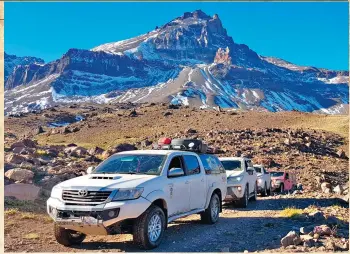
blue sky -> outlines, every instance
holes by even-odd
[[[279,57],[297,64],[343,70],[348,69],[348,3],[315,2],[311,3],[269,3],[265,2],[225,3],[150,3],[91,3],[87,2],[63,3],[43,3],[5,2],[5,51],[10,54],[34,56],[43,58],[46,62],[60,58],[70,48],[77,48],[88,49],[104,43],[130,38],[149,31],[164,24],[188,11],[200,9],[210,15],[218,14],[228,32],[235,42],[246,44],[260,55]]]

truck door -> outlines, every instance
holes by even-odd
[[[187,179],[185,180],[189,181],[190,197],[190,210],[204,208],[206,200],[206,194],[207,196],[206,189],[206,183],[205,172],[201,168],[198,160],[196,156],[192,155],[183,155],[184,160],[186,169]]]
[[[169,185],[165,186],[168,199],[169,200],[168,205],[168,211],[169,217],[172,216],[187,212],[190,210],[190,187],[189,176],[186,175],[185,167],[184,165],[182,156],[175,156],[171,161],[168,168],[167,177],[168,184]],[[173,177],[169,176],[169,170],[174,168],[179,168],[183,170],[183,175]]]

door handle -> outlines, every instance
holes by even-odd
[[[189,183],[188,179],[186,182],[185,180],[185,184],[189,184]]]
[[[201,182],[204,182],[204,179],[201,179]]]

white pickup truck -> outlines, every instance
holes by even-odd
[[[261,165],[254,165],[254,168],[257,174],[258,179],[257,181],[258,193],[259,193],[263,196],[267,196],[271,194],[272,188],[271,176],[269,172]]]
[[[252,163],[250,159],[243,157],[223,157],[219,159],[222,163],[226,171],[227,177],[227,194],[224,201],[228,202],[232,201],[236,202],[239,206],[244,208],[247,207],[249,199],[256,200],[257,198],[257,175],[255,171]]]
[[[127,233],[132,233],[134,242],[142,249],[151,249],[156,247],[160,244],[164,231],[169,223],[181,217],[193,214],[200,214],[202,222],[210,224],[216,223],[222,210],[222,201],[226,194],[226,176],[224,168],[216,156],[197,152],[190,152],[193,148],[191,141],[187,150],[171,147],[172,150],[140,150],[123,152],[113,155],[99,165],[89,174],[68,180],[55,186],[47,203],[47,212],[55,222],[54,232],[56,239],[59,243],[67,246],[81,243],[85,238],[87,234],[103,235]]]

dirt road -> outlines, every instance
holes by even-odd
[[[200,223],[198,214],[171,223],[165,234],[162,244],[156,251],[161,252],[242,252],[246,250],[250,252],[259,251],[280,251],[280,239],[291,230],[299,230],[300,227],[313,224],[308,220],[293,219],[281,216],[281,211],[287,207],[307,208],[311,205],[315,205],[322,209],[338,203],[336,199],[319,199],[281,196],[260,198],[255,202],[251,202],[247,209],[238,209],[230,205],[225,205],[219,223],[212,225],[205,225]],[[123,252],[140,252],[132,243],[132,235],[102,236],[89,236],[81,245],[69,248],[57,244],[52,233],[52,222],[48,220],[45,214],[31,217],[20,212],[6,215],[5,226],[5,251],[58,252],[80,252],[84,251]],[[350,234],[346,228],[343,236],[348,239]],[[319,251],[316,246],[308,251]],[[347,214],[349,209],[343,208]]]

